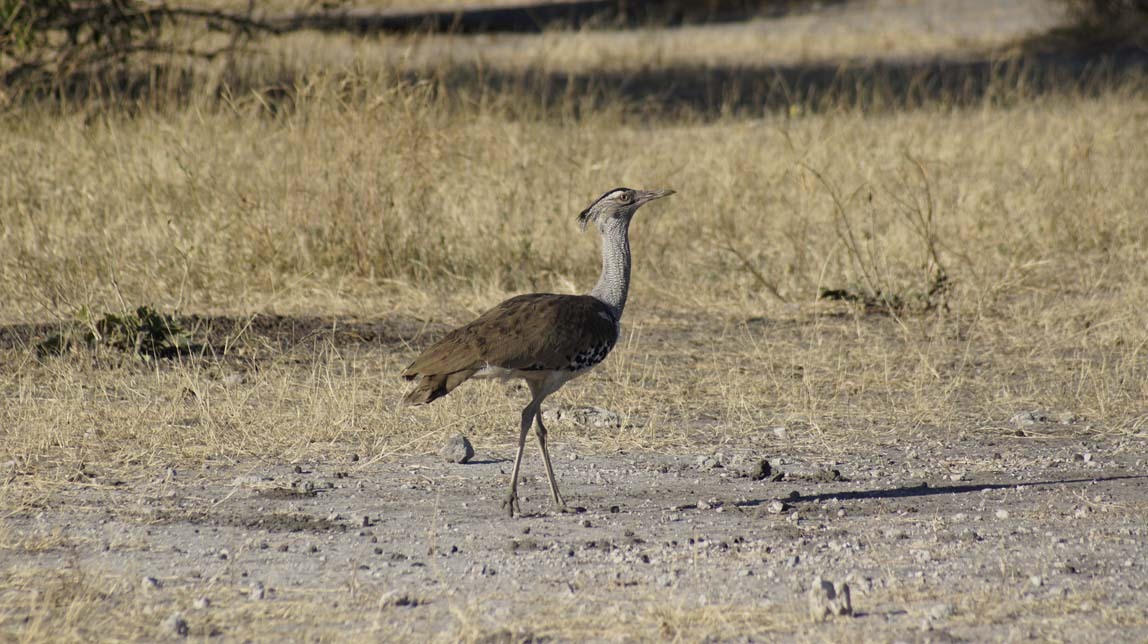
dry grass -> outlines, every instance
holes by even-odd
[[[930,109],[873,116],[849,110],[801,117],[640,124],[608,111],[579,117],[508,114],[502,98],[479,101],[470,112],[423,86],[365,73],[347,78],[320,77],[298,90],[291,111],[269,116],[258,97],[141,114],[17,112],[4,116],[0,156],[9,171],[0,185],[4,230],[0,285],[7,294],[0,316],[14,323],[68,318],[82,306],[98,312],[144,303],[185,311],[412,315],[458,322],[512,292],[533,289],[574,291],[594,280],[595,241],[573,235],[572,215],[607,185],[672,186],[681,194],[641,217],[634,229],[637,260],[632,329],[660,328],[660,314],[697,315],[727,332],[715,339],[679,318],[680,335],[696,339],[699,368],[684,385],[697,395],[666,397],[693,405],[711,396],[725,421],[763,422],[761,416],[729,417],[737,407],[805,414],[812,425],[826,427],[844,394],[883,390],[897,399],[873,399],[874,413],[932,409],[930,424],[959,410],[975,419],[1003,413],[985,405],[1041,404],[1067,408],[1116,428],[1137,429],[1142,418],[1144,332],[1134,303],[1144,300],[1147,227],[1140,212],[1148,163],[1142,146],[1147,114],[1129,86],[1095,98],[1052,95],[1005,109]],[[186,395],[210,369],[197,363],[126,369],[100,387],[105,366],[81,360],[41,361],[17,351],[4,385],[11,400],[5,425],[45,428],[18,434],[7,446],[23,458],[107,425],[162,445],[152,426],[183,414]],[[354,417],[354,430],[403,444],[412,434],[381,399],[398,393],[389,377],[410,354],[380,356],[364,365],[373,377],[331,375],[347,358],[334,347],[305,368],[287,364],[261,369],[250,393],[221,389],[219,402],[277,410],[265,425],[287,429],[278,414],[293,414],[311,439],[342,440],[321,418]],[[942,266],[953,283],[944,314],[826,326],[814,301],[821,288],[851,288],[921,300]],[[632,394],[675,380],[682,346],[658,344],[645,359],[641,332],[606,372],[611,381],[633,384],[622,397],[648,414],[668,413]],[[233,422],[257,451],[275,435],[240,413]],[[753,317],[790,318],[800,329],[782,336],[741,324]],[[736,378],[716,365],[734,365],[758,377]],[[801,389],[791,390],[792,370],[802,367]],[[104,415],[135,417],[133,429]],[[156,419],[159,399],[174,407]],[[865,351],[835,351],[856,342]]]

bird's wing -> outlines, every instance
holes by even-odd
[[[582,295],[532,294],[511,298],[488,311],[472,322],[451,332],[426,350],[402,373],[405,378],[480,369],[487,365],[516,370],[555,370],[569,367],[579,353],[600,347],[611,348],[617,338],[618,327],[610,309],[596,298]]]

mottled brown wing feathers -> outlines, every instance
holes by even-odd
[[[617,338],[617,324],[607,306],[595,298],[583,295],[531,294],[508,299],[469,324],[454,330],[421,354],[402,374],[405,379],[422,378],[419,384],[404,400],[412,404],[430,402],[443,395],[487,365],[516,370],[554,370],[568,368],[579,353],[598,346],[611,347]]]

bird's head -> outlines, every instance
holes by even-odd
[[[594,222],[602,232],[619,225],[626,226],[636,211],[643,205],[651,201],[674,194],[674,190],[653,191],[637,190],[623,187],[613,189],[605,193],[579,214],[578,221],[583,232],[589,223]]]

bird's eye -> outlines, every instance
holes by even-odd
[[[625,204],[630,203],[632,199],[632,195],[628,192],[624,192],[619,195],[617,199],[620,203]]]

